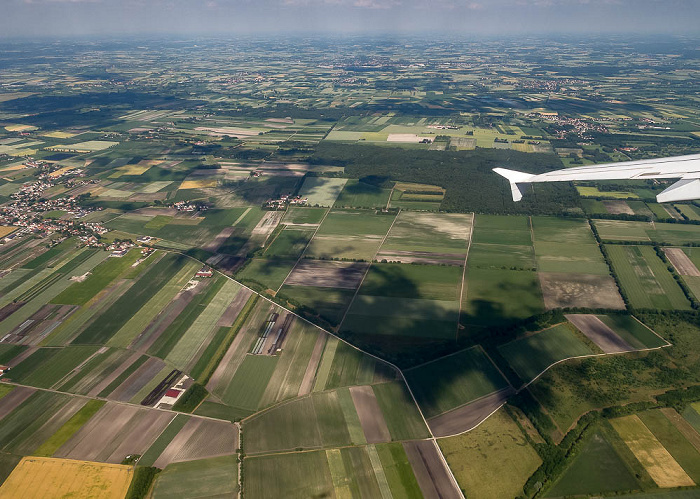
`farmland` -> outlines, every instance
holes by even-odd
[[[0,496],[10,484],[27,496],[78,492],[59,480],[56,466],[80,462],[86,473],[72,473],[110,491],[156,497],[427,497],[545,497],[672,494],[681,497],[697,494],[700,481],[700,312],[700,209],[692,202],[656,203],[653,198],[672,184],[667,179],[537,184],[513,204],[510,185],[491,170],[498,166],[537,174],[566,167],[697,153],[700,136],[696,74],[700,67],[695,37],[546,39],[528,35],[510,41],[399,34],[394,37],[193,38],[191,42],[164,38],[61,40],[41,45],[17,39],[0,49],[0,172],[0,364],[7,367],[0,379]],[[213,4],[196,12],[222,12]]]

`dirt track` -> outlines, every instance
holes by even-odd
[[[664,248],[664,252],[673,265],[676,270],[680,275],[691,276],[700,276],[700,272],[695,265],[681,248]]]
[[[606,353],[616,353],[637,350],[621,338],[610,328],[594,315],[590,314],[568,314],[564,316],[599,347]]]
[[[403,446],[423,495],[427,499],[462,499],[463,496],[449,471],[441,458],[435,442],[431,440],[403,442]]]
[[[508,397],[514,393],[514,389],[510,386],[497,392],[490,394],[470,403],[447,412],[441,415],[428,420],[428,424],[433,434],[437,437],[443,437],[460,433],[473,429],[506,401]]]
[[[301,260],[291,274],[285,281],[285,284],[294,285],[351,289],[355,289],[359,284],[369,264],[360,262],[317,261],[307,260]]]
[[[350,393],[358,415],[363,432],[368,443],[379,443],[391,441],[391,436],[371,386],[354,386],[350,388]]]

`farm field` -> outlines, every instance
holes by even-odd
[[[667,245],[680,245],[696,243],[700,242],[700,227],[696,225],[689,225],[665,223],[657,223],[626,221],[597,220],[593,222],[600,236],[601,240],[638,242],[645,241],[652,241],[656,243]]]
[[[471,401],[507,387],[508,382],[479,347],[474,347],[406,371],[406,378],[425,415],[429,418],[463,405]]]
[[[547,491],[546,496],[551,498],[602,493],[631,491],[639,489],[640,485],[629,465],[622,458],[610,442],[607,433],[598,429],[589,436],[580,453],[552,487]]]
[[[101,497],[117,499],[122,498],[126,495],[133,473],[133,468],[129,466],[96,463],[81,461],[35,457],[24,457],[0,488],[0,495],[7,497],[68,497],[79,494],[89,497]]]
[[[335,207],[362,208],[383,208],[387,206],[389,201],[390,189],[381,188],[367,183],[360,180],[348,179],[335,201]]]
[[[309,206],[329,207],[333,205],[348,181],[347,179],[315,177],[307,177],[304,181],[298,195],[302,198],[306,198]]]
[[[501,409],[474,430],[466,434],[437,440],[439,445],[460,486],[469,497],[489,498],[516,497],[522,494],[523,486],[529,477],[541,463],[541,459],[527,441],[521,430],[505,410]]]
[[[687,310],[690,306],[689,302],[661,259],[657,255],[652,247],[646,246],[636,246],[606,245],[606,249],[612,262],[613,268],[632,306],[640,308],[672,309]]]
[[[169,464],[157,477],[154,485],[153,498],[170,498],[174,497],[187,498],[193,498],[215,496],[229,496],[237,493],[237,461],[236,456],[224,456],[208,459]]]
[[[599,352],[595,351],[572,331],[572,327],[568,324],[561,324],[500,346],[498,350],[525,383],[532,380],[554,363],[573,357],[591,355]]]
[[[638,416],[631,415],[609,421],[617,432],[657,485],[662,488],[696,485],[695,483],[669,452],[646,426]]]

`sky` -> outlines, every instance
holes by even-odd
[[[700,0],[0,0],[0,37],[29,37],[141,33],[196,34],[292,33],[417,32],[441,32],[470,35],[488,34],[495,35],[566,33],[681,33],[700,34]]]

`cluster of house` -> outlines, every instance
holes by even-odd
[[[292,205],[299,205],[303,206],[308,204],[308,198],[302,198],[300,195],[294,196],[287,194],[286,195],[282,195],[278,198],[274,199],[270,199],[265,203],[265,207],[270,208],[284,208],[287,204]]]
[[[204,205],[188,201],[179,201],[168,206],[180,211],[189,212],[204,211],[208,208]]]

